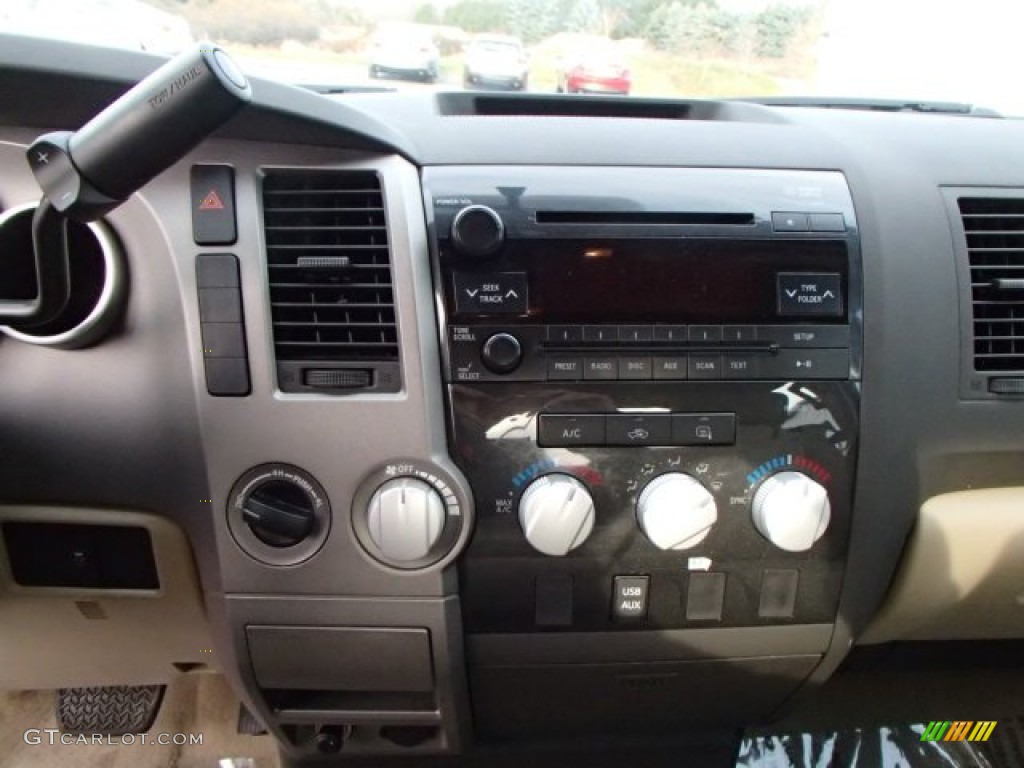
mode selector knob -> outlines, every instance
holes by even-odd
[[[495,374],[505,374],[514,371],[519,365],[522,359],[522,346],[516,337],[507,333],[498,333],[489,337],[484,344],[481,351],[481,358],[486,368]]]
[[[527,540],[538,551],[551,556],[563,556],[579,546],[587,539],[593,530],[595,514],[593,500],[587,488],[578,480],[568,475],[560,474],[550,474],[541,477],[531,483],[521,497],[519,504],[519,520]]]
[[[505,234],[505,227],[499,214],[490,207],[482,205],[470,205],[459,210],[452,220],[450,236],[454,248],[462,255],[481,258],[495,254],[503,245]]]
[[[441,537],[446,517],[444,501],[435,489],[424,481],[410,477],[398,477],[383,483],[371,497],[367,512],[367,529],[370,538],[383,555],[390,560],[402,563],[417,561],[427,556]]]
[[[717,520],[717,507],[713,495],[695,478],[683,473],[668,473],[655,478],[644,488],[637,502],[637,517],[641,528],[654,545],[663,550],[684,550],[692,547],[704,540]]]
[[[810,549],[824,534],[830,521],[831,509],[827,491],[823,486],[800,472],[784,471],[771,476],[762,483],[754,497],[752,507],[753,522],[760,533],[778,547],[789,552],[802,552]]]

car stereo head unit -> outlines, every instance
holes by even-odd
[[[451,381],[520,381],[608,379],[847,379],[856,370],[854,317],[860,309],[856,222],[845,181],[840,174],[806,172],[637,169],[465,169],[429,170],[426,178],[437,249],[436,274],[446,326],[447,369]]]

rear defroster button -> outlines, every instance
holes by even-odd
[[[522,348],[518,339],[513,335],[506,333],[498,333],[489,337],[484,344],[481,353],[481,358],[487,369],[496,374],[506,374],[512,372],[520,365],[522,358]]]

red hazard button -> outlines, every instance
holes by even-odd
[[[222,210],[224,205],[215,189],[211,189],[207,196],[201,201],[199,208],[201,210]]]
[[[190,178],[192,219],[194,240],[197,245],[229,245],[236,242],[237,236],[234,189],[234,169],[227,165],[197,164],[192,166]]]

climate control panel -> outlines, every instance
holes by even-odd
[[[834,622],[848,538],[857,429],[857,389],[851,382],[739,382],[728,387],[692,382],[660,385],[611,382],[572,387],[463,384],[452,386],[456,459],[472,484],[477,504],[476,531],[459,565],[466,627],[472,632],[604,631]],[[648,435],[619,440],[620,424]]]

